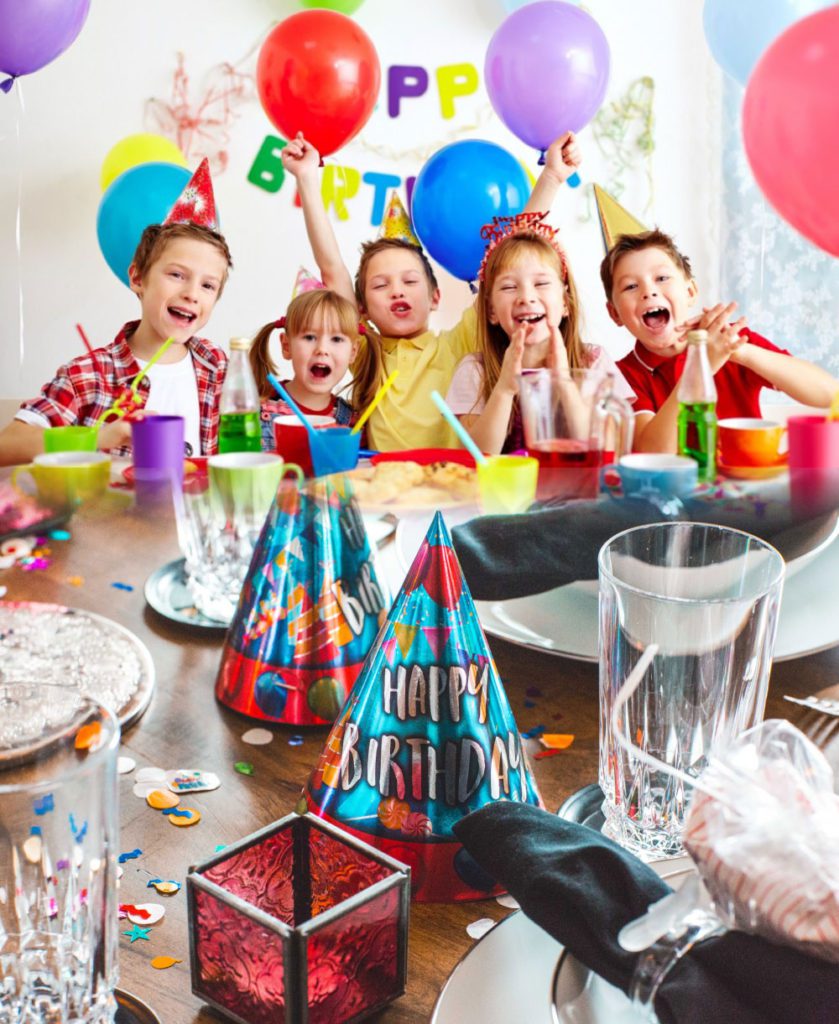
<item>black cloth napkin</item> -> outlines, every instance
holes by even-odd
[[[627,993],[638,954],[622,950],[616,939],[621,928],[645,912],[648,906],[672,890],[652,869],[592,828],[558,818],[532,805],[501,801],[471,813],[454,826],[454,832],[471,856],[519,902],[524,913],[560,942],[587,967]],[[662,1024],[833,1024],[839,1021],[839,966],[742,932],[730,932],[698,944],[668,973],[658,992],[655,1008]]]
[[[835,510],[812,518],[795,517],[789,505],[787,482],[745,495],[694,498],[662,504],[635,498],[564,501],[519,515],[479,517],[452,530],[453,543],[473,597],[480,600],[503,600],[539,593],[580,580],[596,580],[598,575],[597,558],[601,546],[617,533],[633,527],[668,521],[702,522],[744,530],[774,545],[788,561],[808,551],[831,532],[836,520]]]

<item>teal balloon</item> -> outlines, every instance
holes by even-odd
[[[301,0],[301,3],[304,8],[315,9],[327,9],[339,12],[349,16],[355,13],[362,4],[364,0]]]
[[[464,140],[447,145],[432,155],[420,171],[414,186],[411,203],[411,215],[414,228],[428,254],[454,276],[465,281],[471,281],[476,277],[487,242],[481,236],[481,228],[495,217],[515,215],[523,210],[530,193],[530,184],[523,168],[516,158],[497,144],[480,140]]]
[[[715,60],[726,72],[743,85],[745,85],[759,59],[771,43],[794,23],[802,18],[833,5],[836,0],[705,0],[703,15],[704,30],[709,47]]]
[[[138,165],[128,170],[115,179],[102,196],[97,217],[97,235],[101,251],[110,269],[124,284],[129,285],[128,270],[143,232],[148,225],[160,223],[164,220],[190,179],[190,170],[174,164],[155,162]]]

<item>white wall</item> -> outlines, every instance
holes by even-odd
[[[300,9],[295,0],[150,0],[140,4],[94,0],[87,24],[73,46],[53,64],[23,80],[0,102],[0,397],[30,395],[66,360],[83,351],[73,325],[80,321],[96,344],[109,342],[121,324],[136,314],[137,300],[106,266],[95,238],[103,155],[123,136],[152,128],[143,119],[147,97],[169,98],[177,50],[183,50],[195,95],[205,74],[223,61],[240,62],[271,24]],[[714,290],[717,279],[718,74],[703,43],[700,0],[586,0],[610,40],[613,62],[609,97],[621,95],[632,80],[648,74],[656,81],[653,214],[641,213],[647,197],[643,167],[628,176],[625,204],[643,218],[672,232],[694,261],[705,295]],[[400,118],[389,119],[384,85],[377,109],[361,136],[334,159],[360,170],[415,175],[430,152],[457,137],[487,138],[501,143],[536,169],[534,158],[491,113],[483,86],[483,57],[491,34],[506,14],[501,0],[366,0],[355,16],[377,45],[385,84],[388,65],[417,63],[427,69],[432,83],[426,97],[406,101]],[[264,136],[275,131],[254,99],[242,111],[231,132],[229,168],[215,179],[217,203],[236,266],[229,285],[204,334],[225,345],[231,336],[248,333],[283,313],[299,264],[313,266],[290,181],[274,195],[249,184],[245,178]],[[597,270],[603,251],[596,220],[579,221],[586,211],[584,190],[564,190],[555,205],[554,220],[562,225],[586,311],[587,337],[620,355],[630,343],[606,318]],[[476,65],[482,79],[479,94],[458,101],[456,118],[443,120],[433,77],[436,66],[466,62]],[[372,190],[364,185],[350,205],[351,219],[335,224],[342,249],[353,269],[359,243],[376,233],[370,224]],[[444,299],[434,325],[453,323],[469,296],[466,285],[442,274]],[[598,180],[603,170],[588,129],[581,138],[585,149],[584,181]]]

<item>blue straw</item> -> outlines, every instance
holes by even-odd
[[[301,421],[307,430],[310,436],[310,441],[316,438],[316,433],[315,429],[274,374],[268,373],[267,378],[270,383],[287,404],[292,411]]]
[[[432,399],[445,419],[455,432],[462,443],[478,464],[485,464],[487,461],[485,457],[439,393],[435,390],[431,394]]]

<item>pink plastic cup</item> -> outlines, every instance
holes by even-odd
[[[788,421],[790,483],[793,512],[808,516],[824,513],[839,507],[839,421],[816,415],[790,417]]]

